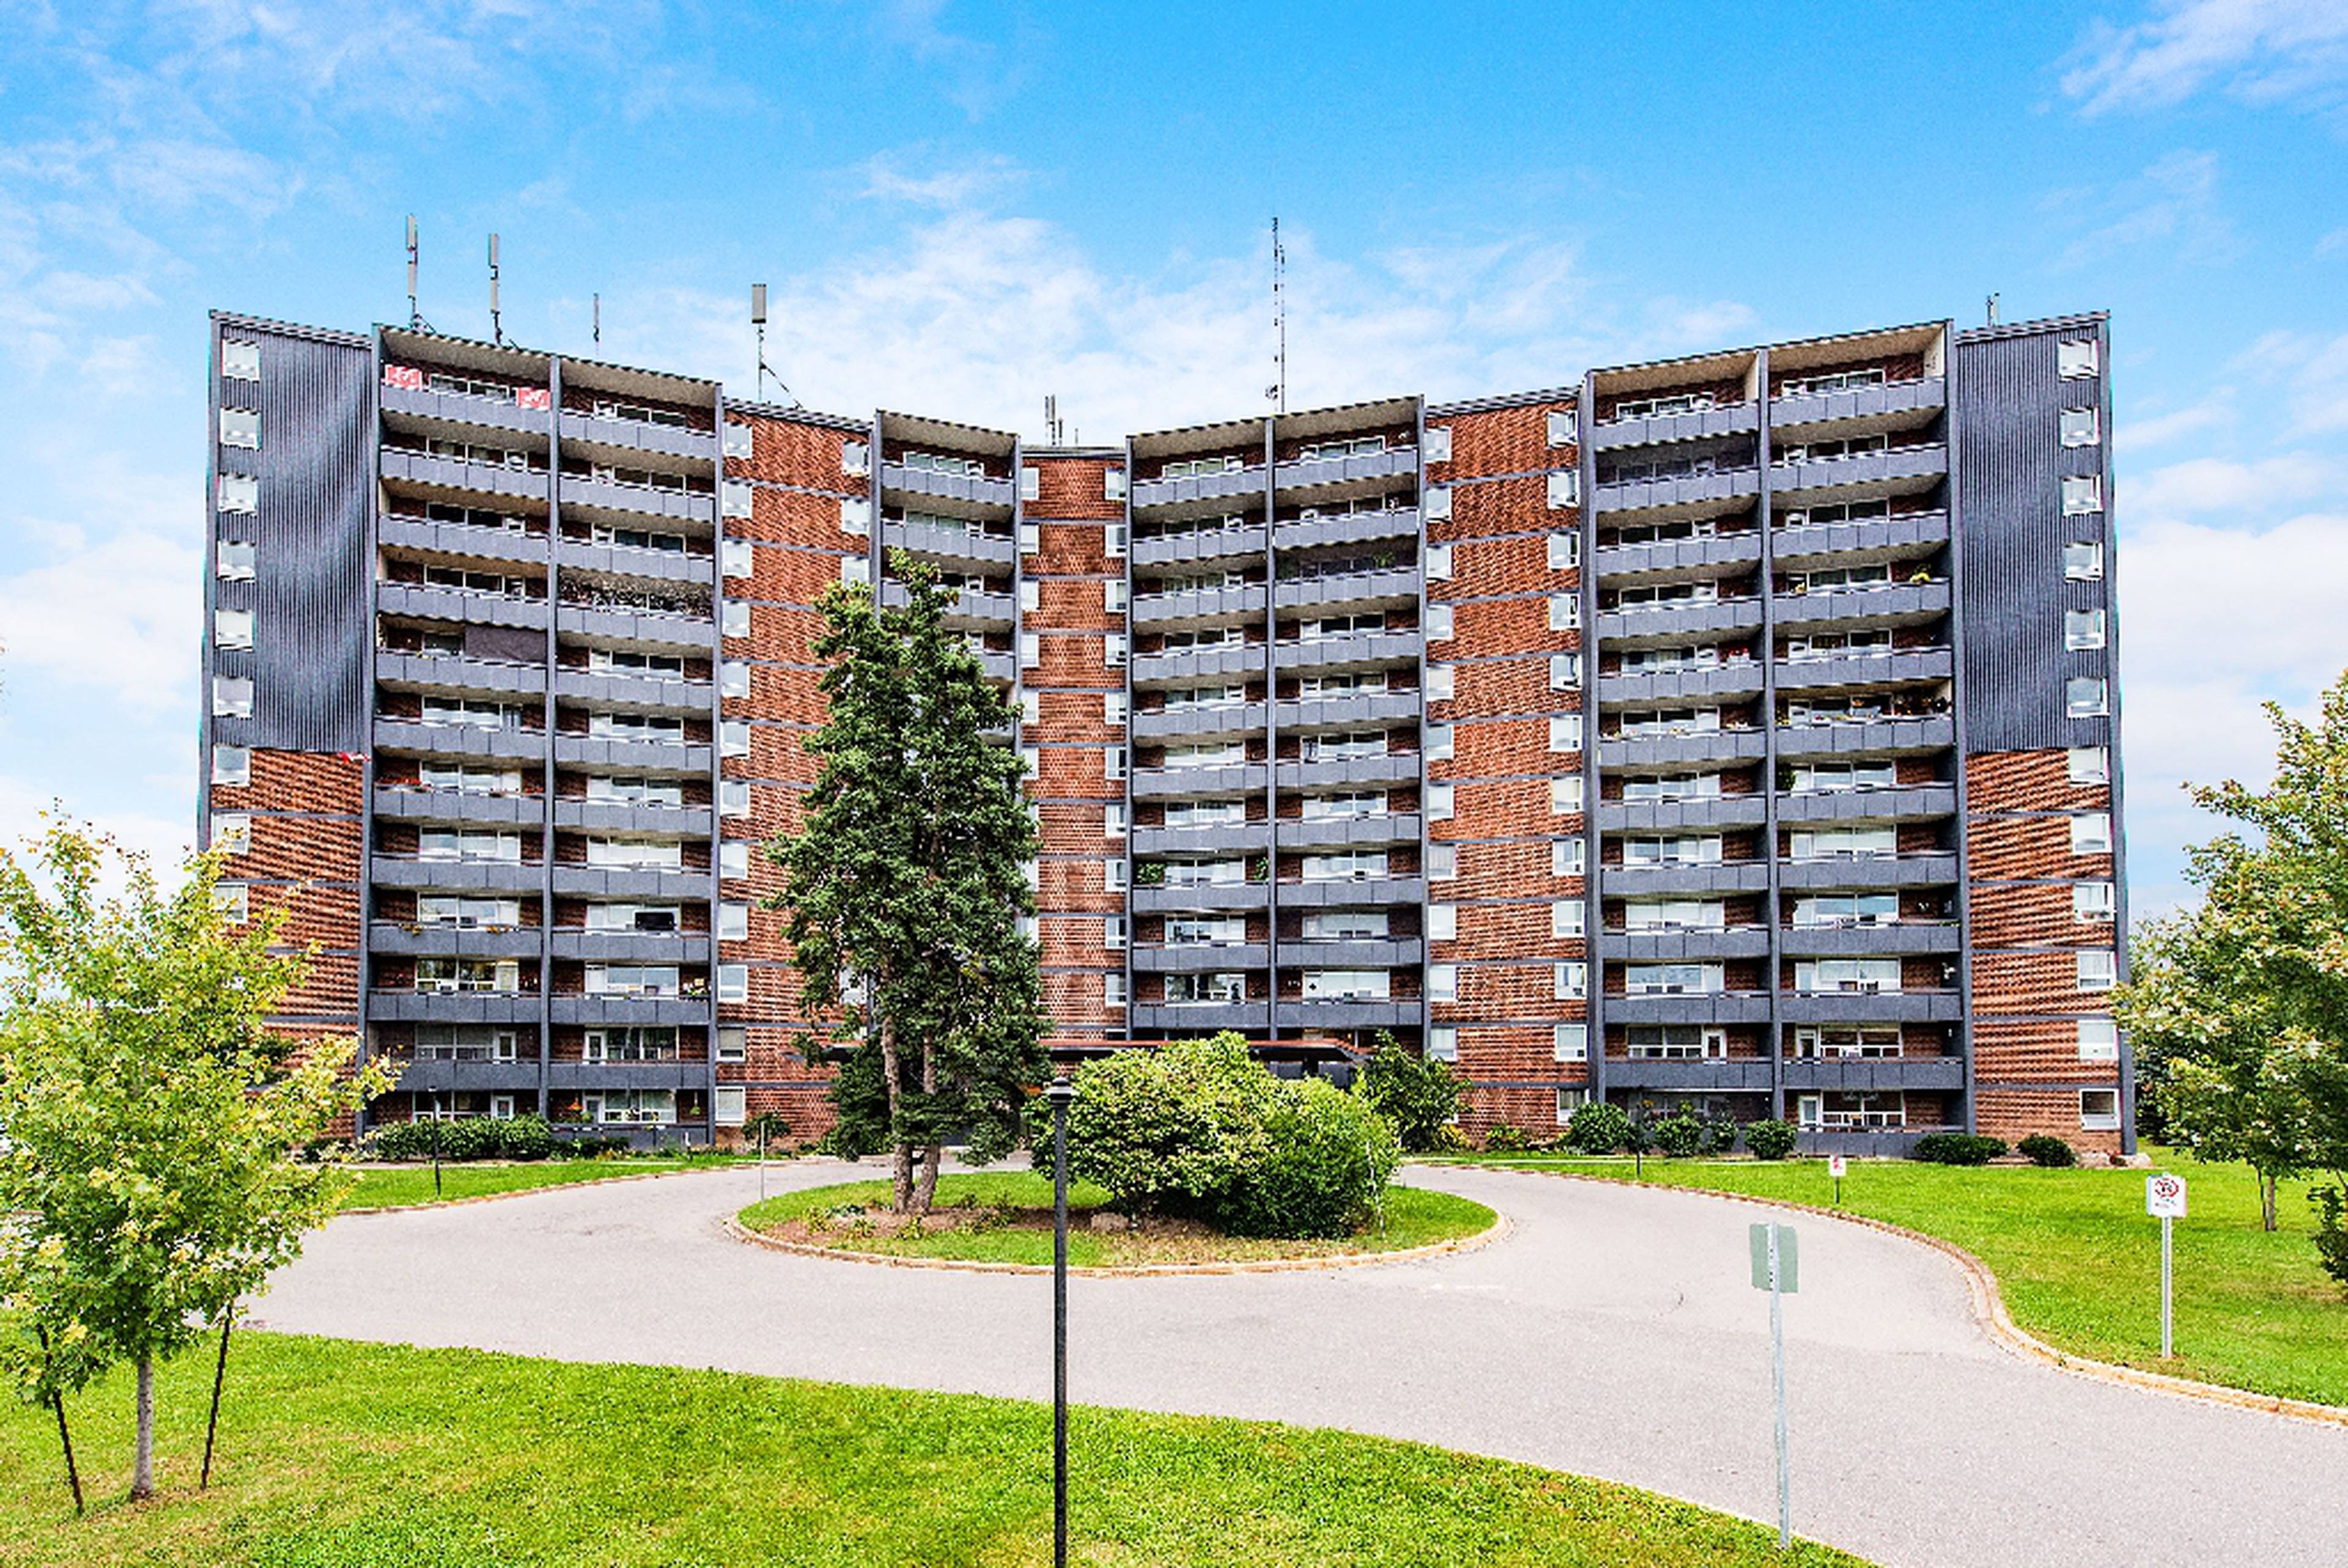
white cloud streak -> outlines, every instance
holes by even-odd
[[[2148,18],[2127,26],[2096,21],[2066,58],[2061,87],[2088,115],[2173,107],[2212,87],[2250,104],[2302,104],[2326,109],[2340,106],[2348,79],[2348,10],[2333,0],[2166,0]]]

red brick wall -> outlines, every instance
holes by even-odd
[[[220,870],[221,881],[245,884],[249,913],[283,912],[277,951],[311,952],[300,982],[289,992],[273,1026],[356,1025],[358,1007],[365,762],[335,754],[254,749],[250,753],[250,783],[243,786],[213,786],[211,805],[215,814],[243,812],[252,817],[249,851],[227,857]]]

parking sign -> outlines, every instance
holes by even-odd
[[[2186,1217],[2188,1210],[2187,1186],[2182,1179],[2166,1173],[2158,1173],[2147,1177],[2146,1204],[2148,1215],[2169,1219]]]

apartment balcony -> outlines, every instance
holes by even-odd
[[[1157,1004],[1131,1004],[1127,1010],[1129,1030],[1182,1038],[1204,1037],[1231,1029],[1258,1038],[1269,1031],[1270,1002],[1259,1000],[1241,1003]]]
[[[1262,674],[1266,667],[1266,649],[1263,643],[1231,642],[1206,648],[1133,655],[1129,661],[1130,677],[1136,686],[1189,683],[1223,678]]]
[[[1608,772],[1633,766],[1751,760],[1766,755],[1767,735],[1758,728],[1609,737],[1600,736],[1598,753],[1601,767]]]
[[[1943,378],[1930,377],[1840,391],[1780,395],[1771,400],[1770,419],[1775,431],[1789,426],[1820,426],[1857,420],[1916,424],[1913,415],[1938,411],[1946,406],[1946,386]]]
[[[1331,607],[1388,609],[1417,606],[1421,591],[1420,569],[1415,565],[1283,579],[1275,586],[1274,604],[1282,611]]]
[[[481,497],[543,502],[550,497],[550,475],[543,466],[531,469],[434,456],[422,451],[386,446],[380,451],[380,474],[385,482],[414,487],[447,498],[469,500]]]
[[[489,929],[375,920],[367,927],[366,948],[372,955],[387,956],[534,960],[540,957],[545,932],[541,927],[526,926]]]
[[[1591,553],[1591,568],[1598,582],[1610,583],[1638,579],[1667,579],[1694,574],[1711,578],[1738,574],[1732,569],[1758,565],[1761,556],[1761,537],[1757,528],[1696,538],[1598,547]]]
[[[1388,752],[1364,756],[1305,762],[1282,762],[1277,765],[1275,783],[1282,791],[1308,788],[1416,782],[1422,777],[1423,752]]]
[[[1598,484],[1594,492],[1594,513],[1615,522],[1635,519],[1656,521],[1718,516],[1742,509],[1761,493],[1761,475],[1758,467],[1743,467],[1659,479],[1637,479]]]
[[[1647,995],[1609,994],[1602,999],[1602,1014],[1608,1024],[1630,1025],[1684,1023],[1723,1025],[1765,1024],[1770,1017],[1770,996],[1765,991],[1745,992],[1698,992]]]
[[[1601,707],[1656,703],[1674,705],[1690,701],[1712,702],[1724,698],[1748,698],[1759,695],[1765,684],[1761,663],[1749,659],[1706,666],[1623,671],[1597,677],[1597,695]]]
[[[493,693],[542,697],[546,690],[546,666],[541,663],[520,663],[437,654],[407,653],[379,650],[375,656],[375,674],[378,685],[407,691],[429,691],[454,693]]]
[[[1188,827],[1133,827],[1130,831],[1131,852],[1136,856],[1212,856],[1220,855],[1262,854],[1272,847],[1272,824],[1263,821],[1232,825]]]
[[[1768,1059],[1653,1060],[1609,1055],[1603,1064],[1603,1081],[1607,1088],[1683,1093],[1767,1093],[1772,1090],[1773,1062]],[[1607,1016],[1615,1016],[1610,999]]]
[[[564,604],[557,610],[556,628],[561,636],[645,651],[707,654],[716,642],[716,626],[710,614],[607,605]]]
[[[696,965],[708,963],[713,947],[708,933],[615,931],[590,930],[564,927],[551,932],[549,949],[554,958],[587,961]]]
[[[714,589],[717,580],[715,554],[596,544],[588,541],[563,539],[557,545],[557,561],[564,570],[586,570],[618,577],[628,577],[668,582],[683,582]]]
[[[1135,945],[1129,950],[1130,966],[1136,972],[1170,972],[1189,973],[1260,970],[1269,965],[1269,947],[1264,943],[1202,944],[1160,946]]]
[[[1012,533],[992,534],[976,525],[961,528],[937,523],[884,519],[880,525],[883,553],[901,548],[922,559],[964,567],[1009,569],[1015,565],[1018,554],[1016,539]]]
[[[1921,648],[1880,654],[1779,661],[1776,671],[1776,685],[1781,693],[1828,689],[1846,685],[1879,686],[1895,683],[1944,681],[1953,678],[1953,651],[1946,648]]]
[[[1418,449],[1413,446],[1391,446],[1379,452],[1304,461],[1284,461],[1276,466],[1275,485],[1280,491],[1302,490],[1406,477],[1415,478],[1418,472]]]
[[[1427,885],[1423,877],[1409,876],[1321,880],[1284,880],[1279,884],[1278,901],[1282,907],[1344,907],[1425,903]]]
[[[1417,664],[1424,645],[1419,631],[1414,630],[1357,633],[1305,640],[1282,640],[1274,647],[1274,668],[1282,673],[1378,668],[1399,664]]]
[[[1790,957],[1862,957],[1882,955],[1955,953],[1962,948],[1961,928],[1955,920],[1903,919],[1876,924],[1784,926],[1779,935],[1779,951]]]
[[[1862,754],[1921,754],[1944,750],[1954,744],[1954,723],[1949,716],[1888,718],[1872,722],[1789,724],[1778,726],[1776,750],[1780,762]]]
[[[1760,405],[1749,401],[1685,413],[1612,421],[1593,424],[1590,437],[1593,452],[1685,441],[1716,439],[1758,430]]]
[[[1946,616],[1951,605],[1951,589],[1946,579],[1917,583],[1897,583],[1803,593],[1775,594],[1774,615],[1780,632],[1922,623]]]
[[[1192,884],[1136,885],[1128,895],[1129,907],[1135,914],[1201,911],[1245,911],[1269,908],[1271,885],[1265,880]]]
[[[374,813],[379,820],[466,825],[514,825],[535,832],[543,826],[545,803],[542,796],[532,794],[488,794],[405,786],[377,785],[374,792]]]
[[[377,886],[449,893],[507,893],[536,896],[543,886],[546,866],[539,862],[449,859],[375,853],[369,856],[366,870],[369,880]]]
[[[1266,607],[1266,586],[1259,582],[1242,586],[1135,595],[1131,602],[1130,620],[1136,629],[1220,625],[1262,619]]]
[[[1371,848],[1418,844],[1420,840],[1422,819],[1417,812],[1391,812],[1367,816],[1282,819],[1277,825],[1276,844],[1282,850],[1356,847]]]
[[[548,602],[544,598],[526,598],[378,579],[375,586],[376,609],[379,613],[479,625],[513,627],[541,630],[547,626]]]
[[[1765,892],[1769,881],[1767,862],[1756,860],[1694,865],[1629,866],[1612,865],[1600,866],[1599,884],[1602,894],[1609,898]]]
[[[472,426],[545,438],[550,432],[551,415],[545,408],[525,408],[511,399],[399,386],[385,383],[377,388],[380,410],[394,427],[419,428],[426,423]]]
[[[706,774],[711,772],[712,747],[706,743],[670,743],[652,741],[602,738],[572,734],[557,734],[554,743],[554,761],[565,767],[650,772],[664,774]]]
[[[428,724],[419,721],[377,718],[373,726],[374,748],[377,753],[424,753],[438,757],[526,762],[541,760],[547,753],[548,733],[540,729],[496,728],[453,724]]]
[[[1778,867],[1778,886],[1787,891],[1836,890],[1853,891],[1926,886],[1953,885],[1962,877],[1959,858],[1953,852],[1931,851],[1890,856],[1856,856],[1781,861]]]
[[[1649,645],[1707,638],[1712,635],[1759,629],[1763,620],[1763,604],[1758,595],[1681,604],[1645,605],[1597,611],[1593,631],[1601,642]]]
[[[557,671],[555,694],[564,701],[591,703],[601,709],[706,718],[713,705],[716,692],[710,682],[615,671],[566,669]]]
[[[1601,801],[1597,810],[1598,825],[1603,833],[1663,832],[1759,825],[1766,819],[1766,801],[1760,794],[1668,801]]]
[[[1776,506],[1797,507],[1806,503],[1913,494],[1940,483],[1947,475],[1947,447],[1937,444],[1859,453],[1846,456],[1775,463],[1770,471],[1770,485]]]
[[[709,805],[660,805],[617,801],[559,798],[554,803],[554,825],[559,828],[594,833],[686,837],[708,837],[716,832],[714,811]]]
[[[1638,930],[1609,930],[1600,933],[1597,946],[1600,956],[1604,959],[1645,962],[1691,962],[1766,958],[1770,948],[1770,933],[1766,927],[1751,926],[1707,929]]]
[[[576,514],[631,519],[652,518],[715,528],[716,520],[716,496],[711,491],[682,490],[564,474],[560,493],[566,516]]]
[[[1416,690],[1313,697],[1282,702],[1277,704],[1273,720],[1281,732],[1346,729],[1370,725],[1420,721],[1425,711],[1421,693]]]
[[[568,1061],[549,1064],[547,1081],[550,1092],[616,1091],[621,1090],[691,1090],[706,1088],[711,1081],[711,1066],[705,1061],[675,1061],[640,1062],[591,1062]],[[606,1135],[618,1132],[644,1132],[642,1126],[606,1125],[586,1130]],[[707,1016],[705,1003],[700,1019]]]
[[[465,991],[427,991],[379,989],[366,993],[366,1014],[370,1022],[418,1022],[453,1024],[536,1024],[541,1017],[543,1001],[539,994],[528,992]]]
[[[557,864],[552,870],[552,892],[559,897],[576,897],[595,899],[641,899],[670,901],[709,897],[713,881],[712,870],[702,867],[623,866]]]
[[[403,1093],[464,1091],[514,1091],[534,1094],[541,1079],[535,1045],[529,1045],[520,1059],[513,1061],[414,1060],[403,1055],[391,1058],[398,1066],[397,1090]]]
[[[1965,1088],[1965,1063],[1960,1056],[1881,1059],[1787,1057],[1781,1065],[1782,1080],[1787,1091],[1957,1091]]]
[[[937,498],[973,506],[1009,509],[1014,506],[1017,491],[1013,479],[979,476],[942,474],[926,468],[913,468],[901,462],[883,462],[880,466],[880,485],[884,494]]]
[[[1016,615],[1012,594],[962,589],[948,599],[942,609],[942,622],[951,629],[1009,628]],[[909,602],[909,592],[903,582],[885,581],[881,585],[880,602],[886,608],[901,608]]]
[[[1779,821],[1787,825],[1834,824],[1941,818],[1955,815],[1957,795],[1953,784],[1919,784],[1872,789],[1781,793],[1776,810]]]
[[[1404,938],[1372,938],[1344,940],[1309,940],[1285,937],[1278,943],[1278,956],[1283,968],[1323,968],[1387,969],[1416,967],[1425,959],[1425,942],[1415,937]]]
[[[1416,1027],[1423,1020],[1425,1004],[1422,999],[1310,999],[1292,998],[1282,999],[1275,1006],[1273,1022],[1278,1029],[1305,1031],[1323,1031]]]
[[[606,993],[594,995],[557,995],[551,1001],[551,1021],[557,1025],[613,1026],[665,1026],[705,1023],[713,1016],[709,996],[680,997],[624,996]],[[696,1071],[705,1081],[706,1069],[696,1064]]]
[[[1879,559],[1908,558],[1947,544],[1951,537],[1948,515],[1944,510],[1853,521],[1779,526],[1773,530],[1772,557],[1778,569],[1805,569],[1809,566],[1829,564],[1828,558],[1842,556]]]
[[[560,431],[563,444],[580,443],[692,459],[715,465],[721,456],[717,434],[657,423],[605,417],[566,410],[561,414]]]
[[[1273,544],[1278,549],[1286,550],[1399,539],[1416,541],[1421,537],[1422,520],[1417,507],[1393,507],[1372,511],[1335,513],[1315,518],[1290,519],[1274,524]]]
[[[1264,733],[1269,709],[1261,702],[1220,705],[1189,705],[1178,708],[1134,712],[1129,717],[1131,734],[1137,742],[1170,739],[1186,740],[1251,736]]]
[[[1779,997],[1777,1011],[1780,1021],[1790,1024],[1856,1024],[1962,1021],[1964,999],[1955,989],[1921,991],[1785,992]]]
[[[377,539],[383,548],[481,559],[543,565],[547,558],[549,542],[543,516],[533,519],[539,531],[470,525],[386,514],[377,519]]]
[[[1147,568],[1262,559],[1267,549],[1267,533],[1260,523],[1251,526],[1189,531],[1132,539],[1128,548],[1131,565],[1138,571]]]
[[[1129,795],[1135,799],[1204,798],[1263,792],[1267,780],[1265,764],[1258,762],[1220,766],[1180,768],[1149,768],[1134,770],[1129,780]]]

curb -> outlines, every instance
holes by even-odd
[[[1673,1185],[1646,1190],[1683,1193],[1766,1208],[1803,1213],[1883,1233],[1922,1245],[1955,1261],[1966,1280],[1975,1319],[1993,1341],[2012,1354],[2081,1378],[2334,1427],[2348,1428],[2348,1408],[2304,1401],[2126,1367],[2062,1350],[2015,1325],[2006,1308],[1994,1273],[1976,1255],[1952,1242],[1903,1225],[1826,1206]],[[1639,1184],[1583,1173],[1492,1166],[1479,1163],[1428,1161],[1429,1165],[1458,1170],[1512,1169],[1518,1173],[1621,1187]]]
[[[1161,1264],[1113,1266],[1069,1266],[1071,1277],[1132,1278],[1328,1271],[1419,1260],[1477,1250],[1505,1238],[1514,1228],[1506,1214],[1496,1214],[1493,1224],[1476,1235],[1406,1249],[1306,1257],[1192,1264]],[[721,1228],[735,1240],[787,1254],[880,1266],[1046,1276],[1054,1273],[1052,1266],[907,1256],[819,1246],[783,1240],[747,1229],[732,1214],[720,1221]]]
[[[721,1165],[707,1167],[616,1174],[568,1183],[552,1183],[515,1188],[507,1191],[407,1204],[358,1206],[338,1209],[333,1217],[408,1214],[509,1200],[573,1189],[701,1174],[733,1167]]]

